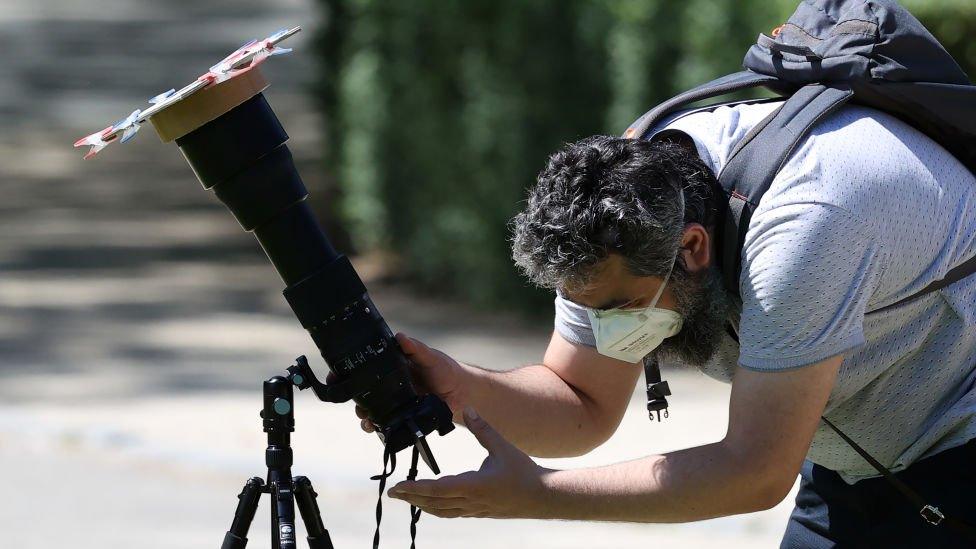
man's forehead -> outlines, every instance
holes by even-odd
[[[620,279],[622,262],[618,254],[610,254],[610,256],[591,266],[587,271],[587,275],[582,281],[578,281],[569,285],[565,285],[559,289],[560,295],[578,303],[577,298],[584,301],[603,294],[610,290]]]
[[[621,306],[641,296],[655,286],[654,277],[638,277],[627,271],[623,257],[613,254],[608,258],[597,265],[585,284],[560,289],[559,293],[566,299],[582,306],[595,309],[607,309]]]

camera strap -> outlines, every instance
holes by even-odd
[[[976,526],[962,519],[944,514],[939,508],[931,504],[921,495],[897,477],[887,468],[879,462],[825,417],[821,417],[822,421],[834,431],[864,459],[888,481],[890,485],[894,488],[919,510],[919,514],[923,520],[934,526],[943,524],[954,530],[963,537],[972,542],[976,542]]]
[[[373,549],[379,549],[380,537],[380,528],[382,516],[382,499],[386,486],[386,481],[393,474],[396,467],[396,454],[390,451],[389,447],[384,444],[383,463],[383,468],[380,474],[370,477],[370,479],[379,481],[378,497],[376,507],[376,527],[373,540]],[[421,509],[411,505],[410,510],[411,520],[410,525],[411,549],[415,549],[416,527],[421,515]],[[411,465],[407,477],[408,482],[415,480],[418,473],[419,450],[415,444],[412,450]],[[389,464],[389,470],[386,469]]]
[[[373,545],[373,549],[378,549],[380,540],[380,527],[382,515],[382,497],[385,490],[387,478],[394,472],[396,465],[396,455],[390,452],[389,447],[384,445],[383,462],[383,468],[381,474],[370,477],[370,480],[379,480],[378,497],[376,507],[376,528],[374,532]],[[390,468],[387,472],[387,466],[389,462]]]
[[[827,425],[876,470],[881,474],[886,481],[919,510],[920,517],[933,526],[943,524],[970,541],[976,542],[976,526],[963,519],[947,515],[934,505],[930,504],[924,497],[901,480],[825,417],[820,418]],[[650,418],[660,421],[662,409],[664,417],[668,417],[668,403],[666,397],[671,394],[666,381],[662,381],[659,364],[654,354],[646,356],[643,362],[647,387],[647,407]]]
[[[410,525],[411,545],[411,549],[415,549],[415,543],[417,527],[421,513],[421,509],[412,505],[411,504],[410,509],[411,520]],[[415,480],[418,473],[418,468],[419,448],[415,444],[412,450],[411,466],[408,472],[407,479],[409,481]]]
[[[643,359],[647,397],[647,408],[650,419],[654,419],[661,420],[662,410],[664,419],[668,417],[668,402],[666,397],[672,394],[667,382],[662,380],[658,361],[656,353],[652,353]]]

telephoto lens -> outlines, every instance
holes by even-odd
[[[262,93],[269,86],[258,66],[270,57],[290,52],[277,44],[300,31],[301,27],[280,30],[262,40],[249,41],[183,88],[166,91],[149,99],[151,105],[73,143],[75,147],[89,146],[86,160],[114,142],[126,143],[149,120],[163,142],[175,141],[204,188],[211,191],[231,212],[246,231],[253,233],[285,284],[284,296],[304,328],[308,331],[333,375],[321,384],[303,355],[288,370],[288,377],[276,376],[265,382],[262,417],[269,444],[264,455],[268,470],[267,485],[258,476],[249,480],[240,495],[235,517],[222,545],[223,549],[243,549],[262,492],[272,497],[272,547],[295,547],[295,503],[305,523],[308,545],[315,549],[329,549],[333,546],[320,515],[310,481],[304,477],[291,477],[292,453],[289,434],[294,430],[293,386],[313,389],[318,398],[327,402],[345,402],[351,399],[366,410],[384,444],[382,474],[370,478],[380,482],[373,547],[379,546],[383,489],[396,464],[396,452],[413,446],[407,480],[416,479],[418,458],[422,457],[435,475],[441,473],[425,439],[434,430],[443,436],[454,429],[451,410],[436,394],[419,395],[411,381],[410,364],[349,260],[335,250],[306,202],[308,195],[285,141],[289,138]],[[411,548],[415,539],[420,509],[410,506]]]
[[[450,409],[435,395],[418,396],[411,382],[408,361],[349,260],[333,248],[306,201],[308,193],[296,169],[286,142],[288,137],[262,93],[258,93],[224,113],[175,140],[204,188],[210,190],[230,210],[245,230],[254,234],[287,287],[283,294],[304,328],[308,331],[335,378],[327,385],[319,384],[305,362],[295,383],[302,389],[312,385],[321,399],[339,403],[351,399],[368,411],[389,451],[394,453],[420,442],[424,459],[436,470],[422,437],[436,429],[442,435],[453,429]]]

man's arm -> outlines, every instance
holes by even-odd
[[[552,518],[654,522],[684,522],[767,509],[779,503],[791,489],[807,453],[843,358],[836,356],[814,365],[777,372],[757,372],[739,367],[733,379],[728,430],[724,439],[715,443],[605,467],[552,472],[545,479]]]
[[[399,335],[398,339],[404,351],[419,369],[419,376],[432,391],[444,398],[454,413],[456,421],[462,422],[461,413],[465,406],[472,406],[507,439],[528,454],[540,457],[563,457],[583,454],[602,443],[616,430],[629,402],[641,370],[639,366],[603,356],[590,347],[571,343],[554,331],[542,363],[507,371],[492,371],[458,363],[445,354],[430,348],[418,341]]]
[[[778,372],[756,372],[739,367],[733,380],[728,431],[723,441],[599,468],[557,471],[543,469],[507,442],[482,419],[469,417],[465,422],[490,453],[480,470],[434,480],[403,482],[391,489],[391,495],[421,507],[425,511],[438,516],[512,517],[645,522],[685,522],[768,509],[783,499],[795,481],[842,362],[842,354],[816,364]]]

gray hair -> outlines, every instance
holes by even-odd
[[[713,223],[714,211],[710,200],[717,186],[714,176],[692,149],[672,141],[648,141],[600,136],[593,136],[565,146],[551,156],[528,195],[526,208],[512,220],[512,239],[513,259],[520,270],[536,285],[551,289],[584,289],[590,282],[596,265],[613,253],[621,254],[630,273],[640,276],[665,276],[677,252],[686,222]]]

